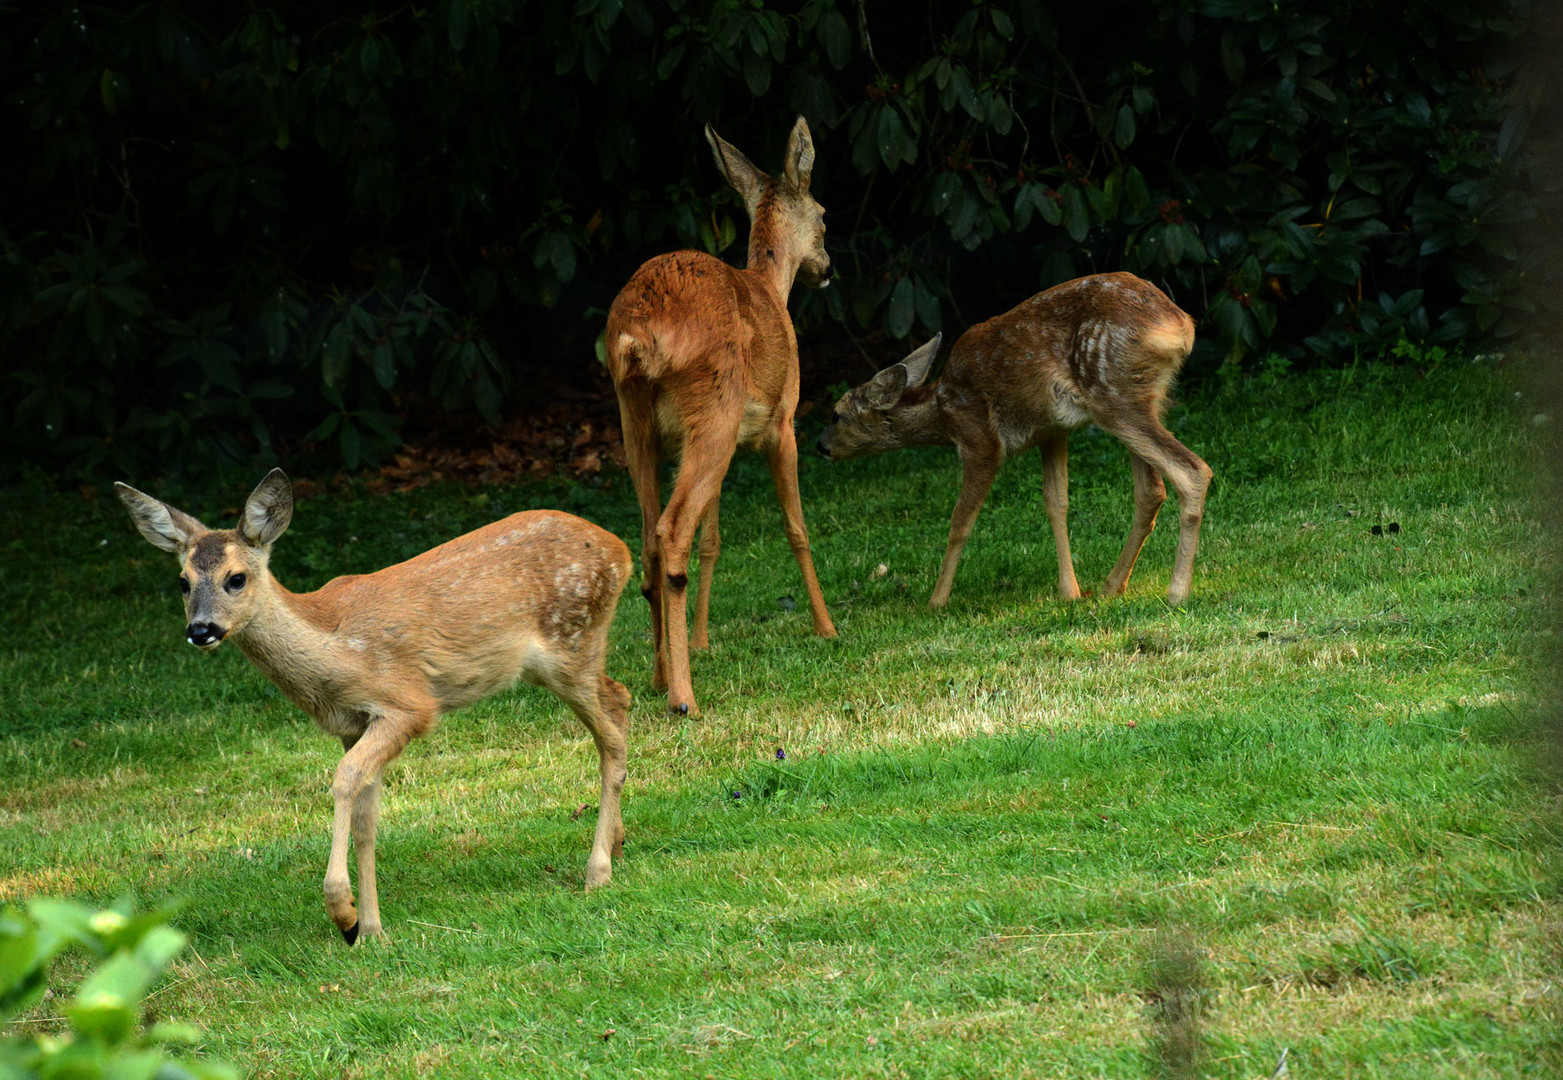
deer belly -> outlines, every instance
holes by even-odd
[[[1071,430],[1087,424],[1091,419],[1076,390],[1060,381],[1054,381],[1050,387],[1049,411],[1052,421],[1057,427],[1067,430]]]
[[[752,398],[746,401],[740,424],[738,444],[750,448],[756,448],[763,444],[764,438],[772,429],[773,409],[764,403]]]

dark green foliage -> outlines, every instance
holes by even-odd
[[[820,155],[815,189],[827,206],[843,287],[804,299],[798,318],[904,338],[987,317],[1042,287],[1087,271],[1127,268],[1164,284],[1229,360],[1268,346],[1332,357],[1406,338],[1426,343],[1510,330],[1537,290],[1517,228],[1535,218],[1543,170],[1526,162],[1526,134],[1540,95],[1527,93],[1514,50],[1533,17],[1529,0],[1266,4],[1240,0],[1163,0],[1133,8],[933,0],[920,8],[830,0],[435,0],[422,8],[372,3],[51,3],[0,3],[1,126],[10,166],[0,180],[0,303],[5,455],[84,472],[285,456],[316,440],[353,467],[398,444],[400,419],[417,406],[499,416],[507,381],[500,355],[535,348],[548,365],[591,364],[591,355],[554,355],[560,325],[599,313],[640,258],[681,245],[742,256],[743,212],[712,170],[699,132],[709,120],[771,169],[794,113],[809,117]]]

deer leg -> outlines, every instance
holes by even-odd
[[[370,788],[377,789],[383,768],[400,753],[407,743],[433,723],[433,712],[381,717],[373,721],[347,750],[337,768],[331,791],[335,805],[330,855],[323,888],[329,915],[350,946],[362,935],[380,934],[377,899],[373,890],[374,830],[368,829],[366,838],[359,841],[358,852],[361,876],[366,862],[369,868],[365,917],[373,916],[374,923],[362,922],[354,905],[346,855],[357,804]],[[377,814],[378,790],[372,795]]]
[[[771,471],[784,519],[784,525],[790,546],[801,571],[810,606],[814,632],[820,637],[833,638],[837,636],[826,606],[816,575],[803,516],[797,476],[797,454],[796,441],[790,416],[782,426],[770,454]]]
[[[668,667],[668,697],[670,710],[681,714],[698,715],[693,693],[690,671],[687,614],[688,563],[695,532],[718,494],[736,443],[736,431],[705,430],[698,439],[692,431],[684,449],[683,462],[668,503],[655,529],[662,564],[663,616],[666,639]]]
[[[382,934],[382,927],[378,904],[375,868],[375,844],[382,789],[382,777],[378,775],[362,789],[352,806],[352,833],[358,867],[359,925],[359,936],[367,938]]]
[[[599,755],[601,787],[599,808],[592,847],[586,868],[585,887],[588,891],[610,883],[612,874],[612,858],[621,854],[624,834],[620,808],[621,793],[627,777],[627,742],[629,693],[621,684],[601,673],[601,660],[589,671],[554,688],[591,733]]]
[[[1134,518],[1124,547],[1102,590],[1104,596],[1118,596],[1124,594],[1135,564],[1145,542],[1155,526],[1157,516],[1166,496],[1165,486],[1161,477],[1145,459],[1131,452],[1131,462],[1134,480]]]
[[[1182,444],[1153,419],[1148,425],[1134,429],[1112,432],[1167,480],[1178,496],[1180,529],[1179,540],[1167,596],[1169,605],[1178,606],[1186,600],[1191,587],[1193,565],[1206,495],[1213,473],[1206,463]]]
[[[691,649],[704,651],[709,648],[708,625],[711,584],[721,545],[719,523],[720,492],[715,496],[700,526],[699,557],[699,574],[694,623],[690,644]]]
[[[657,525],[661,515],[660,466],[661,448],[654,417],[649,408],[641,408],[621,394],[619,398],[627,464],[642,513],[642,592],[649,604],[652,640],[654,653],[653,687],[661,690],[667,686],[667,645],[665,637],[661,583],[662,574]]]
[[[958,445],[963,467],[963,485],[953,514],[950,534],[938,581],[930,600],[930,607],[941,608],[948,602],[959,560],[976,518],[1002,464],[1003,450],[996,438],[978,444],[964,443]]]
[[[1074,600],[1081,596],[1073,568],[1067,524],[1068,498],[1067,434],[1061,433],[1040,445],[1043,462],[1043,483],[1044,501],[1054,537],[1058,564],[1058,593],[1061,599]]]

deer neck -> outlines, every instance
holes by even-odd
[[[926,445],[949,445],[955,442],[953,435],[948,429],[943,414],[939,408],[934,386],[923,386],[906,390],[894,409],[888,415],[895,445],[899,447]]]
[[[267,573],[268,595],[248,623],[230,638],[251,662],[290,699],[317,719],[324,719],[333,673],[332,620],[314,599],[314,594],[295,594],[286,589]]]
[[[763,205],[752,223],[748,250],[747,269],[767,281],[777,294],[785,308],[801,261],[782,231],[779,215]]]

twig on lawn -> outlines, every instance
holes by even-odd
[[[476,934],[478,931],[467,929],[457,928],[440,924],[436,924],[413,919],[407,919],[406,921],[417,925],[470,935]]]
[[[1154,933],[1156,928],[1125,927],[1091,931],[1034,933],[1027,933],[1004,935],[991,935],[986,939],[992,941],[1002,941],[1028,939],[1042,939],[1101,936],[1122,933]]]
[[[1089,891],[1087,887],[1067,880],[1059,877],[1045,874],[1038,874],[1037,877],[1044,879],[1061,883],[1081,891]]]
[[[149,1001],[158,996],[170,990],[186,984],[195,981],[193,977],[178,980],[161,987],[146,996],[144,1000]]]

